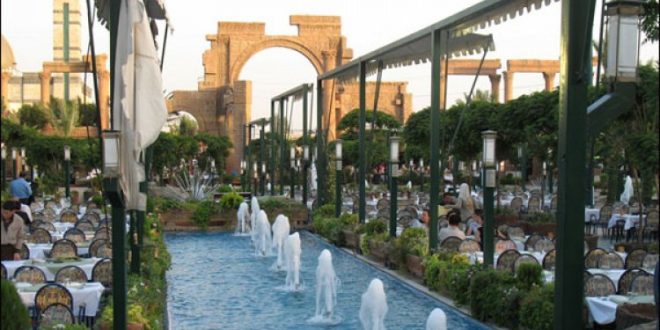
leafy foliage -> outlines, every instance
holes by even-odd
[[[642,31],[644,31],[646,38],[644,42],[657,42],[659,39],[659,12],[660,6],[657,0],[648,0],[643,5],[644,10],[644,14],[642,17]]]
[[[192,222],[197,226],[205,230],[208,226],[210,219],[214,214],[218,214],[221,210],[220,206],[216,203],[212,201],[207,200],[199,203],[195,209],[192,215]]]
[[[48,123],[50,123],[51,119],[49,115],[50,111],[41,104],[24,104],[18,111],[19,124],[38,129],[44,129]]]
[[[13,329],[22,330],[31,329],[32,323],[27,310],[13,284],[9,280],[2,279],[0,284],[1,291],[0,295],[2,308],[1,309],[1,317],[2,321],[0,329],[5,330],[15,330]]]
[[[242,196],[235,192],[230,192],[228,193],[224,193],[221,199],[220,200],[220,207],[224,210],[233,210],[238,209],[238,208],[243,201],[244,199]]]
[[[533,287],[542,285],[543,281],[543,270],[542,266],[538,264],[528,263],[521,264],[516,272],[516,278],[519,283],[519,285],[522,289],[529,290]]]
[[[520,326],[528,329],[549,330],[554,328],[554,285],[551,284],[546,286],[536,287],[531,290],[528,295],[524,297],[521,303],[519,315],[520,322]]]
[[[427,255],[428,245],[428,239],[426,231],[422,228],[406,228],[397,240],[397,247],[401,250],[403,258],[405,258],[405,255],[412,255],[421,257],[425,257]]]
[[[51,98],[50,107],[52,115],[51,119],[51,123],[56,130],[57,131],[65,136],[69,136],[72,132],[74,128],[78,125],[80,113],[79,106],[79,102],[67,101],[55,98]]]

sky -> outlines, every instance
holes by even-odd
[[[246,0],[236,1],[214,0],[166,0],[174,31],[168,37],[164,62],[163,81],[166,92],[177,90],[197,90],[197,83],[203,78],[202,53],[211,46],[204,36],[217,33],[217,21],[265,22],[267,35],[296,35],[296,28],[289,25],[289,15],[335,15],[341,17],[342,31],[355,58],[417,31],[474,4],[480,0],[449,1],[427,0],[394,1],[390,0]],[[525,14],[507,22],[478,32],[493,34],[496,50],[488,53],[487,59],[500,59],[505,69],[507,59],[559,59],[561,2],[554,2],[549,6]],[[13,47],[18,70],[25,72],[40,71],[42,61],[52,60],[52,0],[2,0],[1,4],[1,31]],[[270,98],[302,83],[315,82],[317,75],[312,65],[304,56],[290,49],[270,48],[255,54],[242,69],[239,79],[252,81],[253,92],[252,119],[270,115]],[[408,67],[385,70],[382,77],[383,81],[408,81],[408,92],[413,93],[413,112],[430,105],[430,63]],[[541,74],[521,74],[515,76],[514,97],[543,89],[544,83]],[[448,105],[465,98],[474,77],[450,76],[448,84]],[[109,52],[109,32],[95,20],[94,36],[97,54]],[[86,1],[82,1],[81,51],[86,53],[88,38]],[[642,45],[640,57],[642,62],[658,58],[658,43]],[[475,88],[489,90],[490,84],[487,77],[480,77]],[[164,26],[161,22],[158,41],[161,46]],[[301,127],[300,118],[292,124],[294,129]],[[594,38],[598,35],[598,24],[595,24]],[[297,101],[294,105],[294,110],[302,107]],[[477,55],[465,58],[481,58]]]

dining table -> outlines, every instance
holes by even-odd
[[[95,317],[97,313],[102,295],[105,289],[102,283],[98,282],[70,282],[66,283],[60,283],[70,292],[73,299],[73,306],[72,311],[75,316],[80,316],[81,306],[84,306],[84,316],[91,317]],[[34,284],[22,282],[14,283],[23,304],[27,307],[33,307],[35,304],[35,297],[39,289],[46,285],[46,283]]]
[[[12,279],[16,270],[20,267],[25,265],[34,266],[44,271],[47,281],[53,281],[58,270],[66,266],[72,265],[80,267],[85,273],[88,279],[92,279],[92,271],[97,262],[103,258],[79,258],[79,260],[66,261],[54,259],[40,259],[18,260],[7,260],[0,262],[6,267],[8,278]]]

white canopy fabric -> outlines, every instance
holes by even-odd
[[[167,111],[162,90],[162,79],[159,66],[158,56],[153,40],[144,3],[140,0],[121,0],[121,11],[118,27],[115,69],[116,78],[114,82],[113,127],[121,129],[120,180],[125,199],[126,209],[146,210],[146,195],[139,192],[139,183],[145,180],[144,166],[142,162],[143,150],[153,143],[157,139],[161,129],[167,120]]]

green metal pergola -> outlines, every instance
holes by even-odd
[[[252,129],[257,126],[260,126],[259,135],[260,135],[259,140],[259,153],[258,158],[256,161],[256,174],[263,172],[258,177],[259,184],[257,187],[257,183],[255,180],[252,191],[255,196],[259,194],[265,195],[265,181],[266,171],[262,171],[262,167],[266,164],[266,158],[265,151],[266,153],[265,138],[265,126],[271,125],[271,121],[265,118],[259,118],[244,125],[244,136],[247,128],[247,146],[243,150],[243,160],[246,160],[247,165],[244,173],[247,177],[248,185],[249,187],[250,177],[249,173],[252,169],[253,164],[251,155],[252,149],[250,145],[252,140]],[[271,130],[272,132],[272,125]]]
[[[591,81],[591,37],[595,4],[595,0],[563,0],[561,12],[561,56],[559,120],[559,142],[556,154],[556,162],[560,175],[557,212],[558,232],[555,301],[555,329],[578,329],[582,327],[583,279],[583,243],[584,237],[583,222],[585,181],[584,176],[587,132],[591,136],[631,105],[629,84],[615,86],[612,91],[587,109],[587,87]],[[437,213],[440,174],[439,163],[439,131],[440,92],[440,71],[450,53],[461,52],[486,43],[491,36],[474,35],[472,31],[532,10],[553,1],[503,0],[486,0],[410,35],[369,53],[317,77],[318,101],[318,132],[322,132],[322,88],[324,80],[359,78],[360,106],[359,134],[360,138],[359,180],[360,184],[359,218],[363,222],[365,218],[365,162],[364,158],[365,116],[365,91],[367,72],[384,64],[388,67],[431,61],[431,132],[437,134],[431,134],[431,191],[430,202],[431,224],[430,239],[430,249],[437,245]],[[319,152],[319,192],[325,185],[325,158],[323,134],[319,134],[317,141]],[[486,254],[492,254],[492,223],[485,225],[484,245]],[[320,194],[321,202],[326,200]]]
[[[271,99],[271,114],[270,123],[272,128],[275,123],[275,102],[279,104],[279,127],[276,133],[280,146],[279,155],[279,174],[280,194],[283,194],[284,188],[284,177],[287,141],[286,130],[284,126],[285,118],[285,101],[292,105],[296,99],[302,98],[303,104],[303,146],[308,145],[309,141],[308,126],[308,95],[312,90],[312,84],[301,84],[276,96]],[[271,141],[271,153],[270,162],[271,178],[275,178],[275,167],[277,151],[275,141],[275,136]],[[307,206],[307,186],[306,181],[303,184],[302,201],[303,205]],[[308,165],[306,159],[303,163],[303,178],[307,179],[307,169]],[[274,183],[271,187],[271,194],[274,194]],[[291,121],[291,117],[287,120]]]

